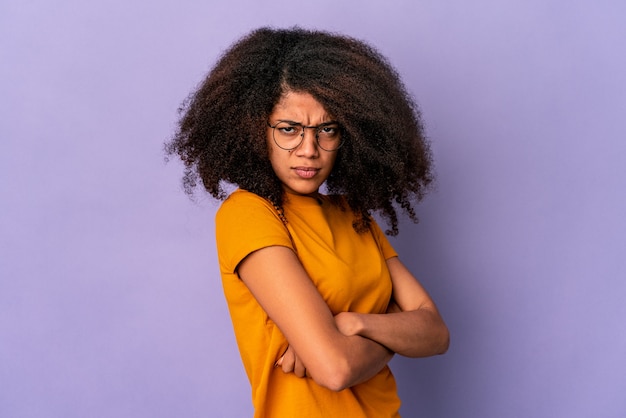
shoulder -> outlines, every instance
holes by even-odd
[[[277,210],[270,201],[246,190],[238,189],[231,194],[221,205],[216,214],[215,219],[216,231],[219,237],[225,234],[242,233],[246,231],[266,231],[269,229],[282,232],[285,228]]]
[[[252,211],[256,212],[260,211],[264,212],[266,211],[271,213],[276,212],[275,208],[268,200],[248,191],[242,189],[238,189],[229,195],[229,196],[221,205],[216,214],[216,220],[224,219],[234,215],[242,215]]]
[[[274,207],[268,200],[245,190],[237,190],[228,197],[217,211],[215,225],[216,240],[219,260],[222,270],[233,273],[241,260],[251,253],[259,249],[270,246],[281,246],[292,247],[292,242],[286,227],[283,223]]]
[[[256,194],[243,189],[237,189],[228,196],[222,204],[222,207],[226,206],[239,205],[251,205],[272,206],[270,202],[266,199]]]
[[[389,241],[387,237],[380,227],[375,218],[371,220],[370,226],[370,230],[373,236],[385,259],[389,259],[398,255],[392,245]]]

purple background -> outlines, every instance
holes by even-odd
[[[421,224],[405,226],[394,243],[403,258],[433,294],[452,332],[452,345],[446,356],[421,360],[394,359],[392,366],[398,378],[405,417],[623,417],[626,413],[626,191],[626,29],[626,3],[619,1],[319,1],[296,6],[294,1],[144,1],[1,0],[0,7],[0,417],[240,417],[251,415],[248,385],[238,355],[216,265],[213,224],[217,203],[201,194],[194,204],[180,191],[181,164],[163,162],[162,145],[174,128],[177,107],[225,48],[250,29],[269,24],[337,30],[372,42],[394,63],[421,105],[437,163],[438,189],[420,206]]]

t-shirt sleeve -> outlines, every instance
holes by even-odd
[[[251,253],[260,249],[271,246],[284,246],[294,249],[289,233],[272,205],[266,200],[252,193],[244,191],[236,191],[227,199],[223,203],[216,215],[216,243],[221,272],[234,273],[242,260]]]
[[[370,227],[373,235],[380,248],[382,254],[385,260],[394,257],[399,256],[388,240],[386,235],[383,232],[375,220],[372,220]]]

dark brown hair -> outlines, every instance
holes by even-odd
[[[266,198],[279,207],[282,203],[283,189],[270,164],[266,142],[266,123],[275,105],[284,93],[290,91],[310,93],[341,125],[344,142],[326,184],[329,194],[343,194],[355,216],[354,228],[359,232],[367,230],[371,221],[371,213],[376,212],[389,222],[388,234],[398,234],[397,206],[402,208],[412,220],[418,221],[411,203],[421,200],[433,180],[430,149],[424,135],[418,109],[390,64],[375,49],[361,41],[346,36],[297,28],[280,30],[263,28],[254,31],[237,42],[226,51],[195,92],[190,95],[180,108],[179,128],[166,146],[167,155],[179,155],[186,167],[183,182],[186,192],[192,193],[199,178],[208,192],[217,199],[226,199],[225,182],[235,185]]]

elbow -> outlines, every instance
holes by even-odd
[[[339,376],[335,376],[330,378],[330,379],[323,383],[318,383],[322,386],[330,390],[335,392],[339,392],[350,387],[348,381],[345,377]]]
[[[446,325],[442,322],[438,335],[436,348],[435,349],[435,354],[440,355],[445,354],[448,350],[450,342],[450,334],[448,329]]]
[[[414,340],[412,344],[397,350],[395,352],[406,357],[417,358],[427,357],[445,354],[448,350],[450,343],[450,334],[448,328],[442,320],[438,320],[430,327],[427,333],[416,334],[418,341]]]
[[[313,380],[318,384],[334,392],[339,392],[351,386],[353,378],[349,362],[347,358],[338,357],[330,360],[313,375],[312,376]]]
[[[432,323],[431,331],[429,341],[429,345],[430,355],[443,355],[448,351],[450,343],[450,334],[449,330],[447,326],[441,317],[438,314],[435,319]]]
[[[448,350],[450,343],[450,334],[446,325],[442,321],[432,328],[430,330],[428,334],[422,337],[423,344],[419,344],[410,347],[410,349],[397,351],[398,354],[413,358],[418,358],[427,357],[445,354]]]

